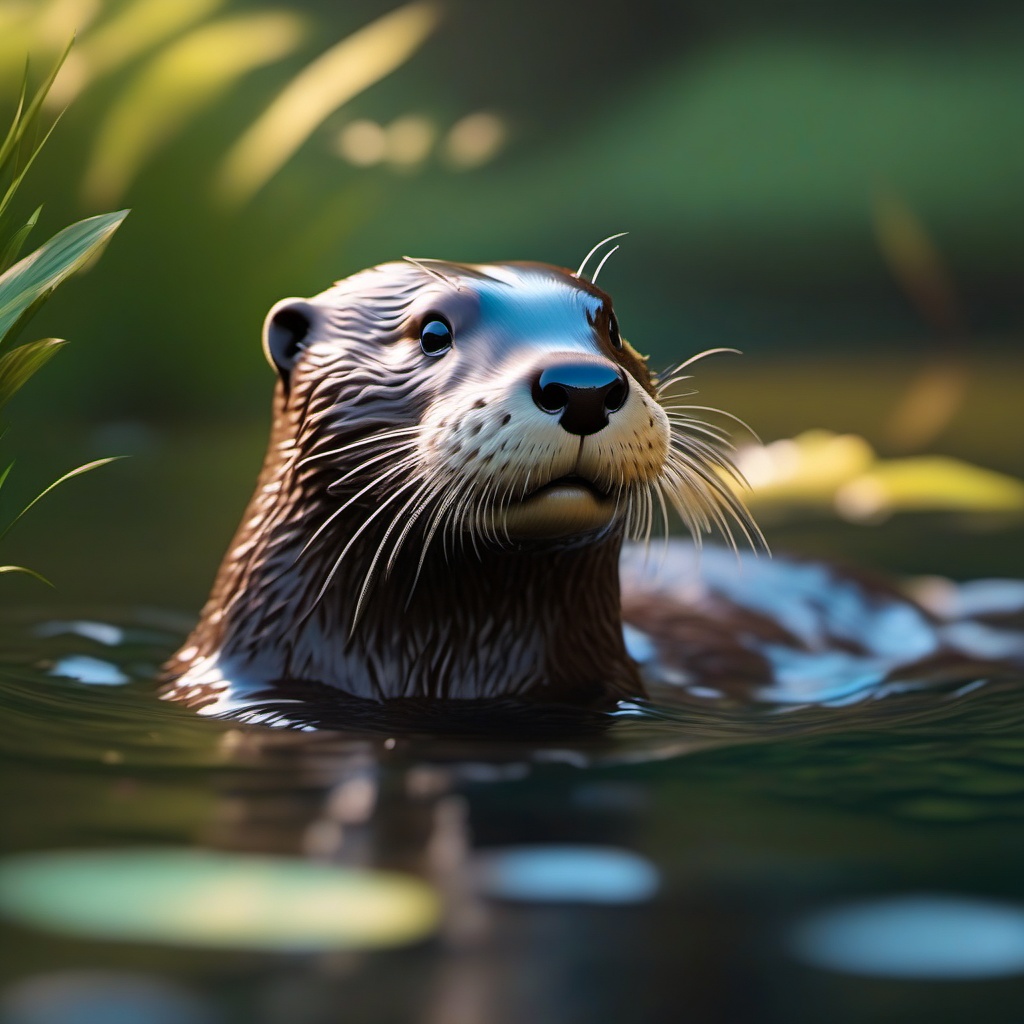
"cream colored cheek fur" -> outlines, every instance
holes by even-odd
[[[516,499],[562,476],[577,474],[608,490],[652,482],[661,474],[668,451],[670,430],[666,414],[635,380],[627,377],[630,391],[624,407],[610,415],[608,424],[601,432],[581,438],[562,429],[556,416],[539,410],[518,377],[514,386],[466,384],[431,407],[424,418],[420,445],[424,463],[436,477],[463,480],[470,474],[476,482],[477,493],[490,488],[497,499],[507,494]]]

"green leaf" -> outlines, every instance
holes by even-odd
[[[25,224],[13,234],[0,257],[0,273],[6,270],[19,256],[21,249],[37,222],[42,209],[41,205],[33,213]]]
[[[127,209],[89,218],[63,229],[42,246],[0,275],[0,342],[31,305],[81,267],[102,248],[127,215]]]
[[[27,91],[28,65],[26,65],[21,97],[15,117],[6,137],[0,147],[0,171],[16,155],[18,146],[26,132],[35,120],[56,77],[65,61],[74,41],[73,38],[58,58],[47,77],[38,88],[26,107],[23,102]]]
[[[0,540],[4,539],[14,526],[40,501],[60,485],[73,478],[112,462],[117,461],[122,457],[118,456],[100,459],[80,466],[66,473],[50,484],[26,505],[10,523],[0,531]]]
[[[0,567],[0,574],[15,573],[24,574],[34,578],[48,586],[53,587],[53,584],[46,578],[37,572],[28,568],[14,565],[4,565]]]
[[[23,344],[0,356],[0,410],[4,407],[26,382],[67,343],[63,340],[50,338]]]
[[[13,326],[9,328],[6,334],[0,338],[0,345],[8,347],[14,343],[37,312],[45,303],[54,290],[50,288],[34,300],[20,316]]]
[[[3,215],[35,160],[45,145],[60,119],[59,114],[44,135],[33,148],[27,159],[23,162],[0,202],[0,216]]]
[[[2,143],[0,143],[0,170],[2,170],[6,162],[15,151],[17,146],[17,140],[16,136],[22,124],[22,116],[24,111],[27,94],[29,74],[29,63],[27,58],[23,72],[18,102],[10,125]]]

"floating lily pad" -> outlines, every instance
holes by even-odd
[[[23,855],[0,861],[0,913],[21,924],[62,933],[100,939],[189,946],[278,951],[313,951],[327,949],[376,949],[408,944],[428,936],[437,925],[441,907],[431,887],[409,875],[313,863],[295,858],[272,857],[182,849],[139,849],[135,850],[65,851]]]

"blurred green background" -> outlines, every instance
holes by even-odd
[[[429,3],[205,0],[0,0],[0,114],[12,109],[26,51],[42,73],[74,32],[78,40],[54,90],[55,108],[70,106],[22,191],[20,216],[45,203],[33,244],[80,217],[129,205],[133,211],[100,262],[60,289],[26,335],[68,337],[73,343],[12,404],[6,450],[17,458],[7,512],[71,465],[110,454],[132,457],[62,487],[17,528],[3,557],[36,567],[58,585],[54,595],[29,578],[3,580],[0,603],[79,602],[197,608],[249,493],[264,443],[272,379],[258,347],[265,310],[281,296],[314,293],[361,267],[407,254],[470,261],[532,258],[575,267],[594,241],[619,230],[631,232],[600,280],[615,298],[624,332],[658,367],[710,346],[736,346],[747,354],[700,364],[701,396],[749,420],[768,441],[815,427],[863,435],[884,457],[943,452],[1018,477],[1024,470],[1020,406],[1024,304],[1024,13],[1019,4],[724,2],[545,3],[540,0]],[[1024,574],[1020,521],[1011,495],[996,514],[944,517],[925,544],[914,513],[902,513],[874,530],[842,524],[820,507],[778,519],[775,543],[917,573]]]

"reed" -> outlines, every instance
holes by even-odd
[[[66,227],[29,254],[20,255],[39,218],[42,207],[37,207],[22,225],[11,219],[11,205],[33,164],[59,120],[59,115],[44,128],[41,118],[45,100],[70,48],[70,44],[45,78],[30,95],[30,75],[27,63],[13,118],[0,147],[0,345],[0,412],[42,367],[67,343],[63,339],[47,338],[14,344],[31,319],[63,281],[95,258],[127,215],[126,210],[91,217]],[[74,468],[47,486],[0,528],[0,542],[36,503],[65,481],[114,460],[101,459]],[[24,566],[0,565],[0,573],[24,573],[48,583],[40,574]],[[0,470],[0,498],[14,464],[10,462]]]

